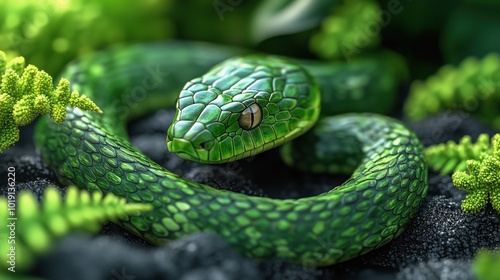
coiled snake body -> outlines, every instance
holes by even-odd
[[[223,162],[242,158],[271,148],[298,136],[315,124],[319,114],[320,93],[329,89],[316,85],[314,75],[296,63],[282,58],[257,56],[235,59],[220,64],[201,77],[193,79],[223,60],[241,54],[239,50],[217,48],[209,45],[169,43],[125,48],[95,54],[70,64],[62,76],[70,80],[74,88],[93,99],[105,114],[87,113],[75,108],[68,108],[66,120],[61,126],[43,118],[37,126],[35,142],[44,159],[63,182],[93,191],[112,192],[132,202],[145,202],[153,205],[155,210],[120,221],[123,227],[153,243],[158,244],[198,231],[214,232],[222,236],[237,250],[255,258],[281,257],[294,262],[325,265],[341,262],[368,252],[389,242],[400,234],[417,211],[427,190],[427,168],[423,158],[421,145],[415,135],[396,120],[381,115],[356,113],[321,119],[315,127],[332,129],[339,140],[347,139],[355,145],[362,154],[356,162],[358,166],[349,180],[325,194],[297,199],[276,199],[257,197],[216,189],[181,178],[149,159],[129,142],[126,132],[126,119],[168,104],[177,104],[177,114],[167,136],[168,148],[185,158],[206,162]],[[186,84],[179,97],[180,85]],[[298,161],[292,155],[287,161]]]

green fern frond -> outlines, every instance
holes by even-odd
[[[495,134],[492,139],[492,147],[489,151],[481,153],[478,160],[472,159],[466,161],[467,171],[457,171],[452,176],[453,183],[457,188],[468,192],[465,199],[462,201],[461,208],[464,212],[473,213],[483,211],[489,202],[494,209],[500,213],[500,134]]]
[[[478,160],[483,152],[491,151],[490,138],[488,134],[481,134],[477,139],[476,143],[472,143],[471,137],[467,135],[460,139],[458,144],[453,141],[449,141],[446,143],[433,145],[426,148],[424,152],[427,161],[430,168],[435,171],[439,171],[441,175],[450,174],[457,171],[466,171],[466,161],[472,159]]]
[[[411,120],[415,121],[438,112],[448,110],[463,110],[483,121],[491,124],[497,128],[500,128],[500,117],[497,113],[500,99],[500,58],[498,54],[492,53],[479,60],[473,57],[467,58],[457,67],[446,65],[440,68],[437,73],[424,81],[418,80],[412,83],[408,97],[404,105],[404,113]]]
[[[8,61],[4,52],[0,51],[0,73],[1,77],[0,88],[0,132],[0,152],[11,146],[19,140],[19,131],[18,127],[28,124],[41,114],[47,114],[57,123],[62,123],[66,115],[66,106],[71,106],[78,107],[82,109],[100,113],[103,113],[91,100],[75,91],[71,93],[69,83],[66,79],[61,79],[54,90],[53,85],[52,77],[45,72],[38,70],[35,66],[31,65],[25,66],[25,62],[23,57],[18,57]]]
[[[8,267],[12,246],[14,247],[16,268],[21,270],[29,268],[35,256],[49,250],[54,241],[70,232],[80,230],[94,233],[98,231],[103,223],[108,220],[115,221],[121,218],[138,215],[142,212],[149,211],[153,208],[150,204],[127,204],[125,199],[108,193],[104,198],[100,192],[90,193],[84,190],[80,191],[73,185],[67,188],[66,199],[62,201],[60,193],[54,187],[49,187],[45,190],[43,198],[43,205],[39,205],[32,193],[25,191],[21,192],[17,199],[17,205],[13,208],[13,198],[9,197],[10,201],[4,197],[0,197],[0,218],[10,224],[12,228],[5,226],[0,227],[1,247],[0,257],[3,268]]]
[[[323,20],[320,31],[312,37],[309,45],[312,52],[325,59],[332,59],[341,58],[350,59],[360,53],[362,49],[376,47],[380,42],[380,29],[383,28],[383,20],[381,14],[381,9],[377,1],[371,0],[347,0],[341,5],[336,6],[331,15]]]

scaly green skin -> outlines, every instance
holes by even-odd
[[[308,72],[298,65],[286,59],[268,56],[246,56],[242,58],[230,59],[218,65],[200,78],[196,78],[187,83],[181,92],[177,104],[177,114],[168,132],[167,146],[169,150],[186,159],[207,163],[221,163],[248,157],[280,145],[302,134],[312,126],[319,116],[320,104],[320,90]],[[253,104],[257,104],[262,109],[262,120],[258,126],[249,130],[242,128],[238,121],[242,111]]]
[[[198,231],[214,232],[222,236],[237,250],[255,258],[281,257],[296,262],[313,265],[327,265],[351,259],[386,244],[400,234],[416,212],[427,190],[427,168],[422,155],[422,147],[415,135],[396,120],[374,114],[351,114],[322,119],[319,127],[330,126],[347,137],[358,140],[364,156],[350,179],[340,186],[320,195],[298,199],[276,199],[257,197],[216,189],[181,178],[153,162],[140,152],[128,141],[125,128],[125,119],[140,112],[133,109],[153,108],[160,106],[154,91],[167,93],[180,92],[179,81],[187,81],[202,74],[218,62],[241,53],[240,50],[218,48],[207,45],[170,45],[163,46],[137,47],[104,53],[75,62],[64,74],[78,90],[90,96],[105,112],[101,115],[84,112],[78,109],[68,109],[66,120],[61,126],[44,119],[37,125],[36,142],[44,159],[64,183],[72,183],[82,188],[114,193],[132,202],[147,202],[155,206],[153,211],[123,220],[122,226],[153,243],[158,244]],[[299,123],[306,126],[312,125],[317,114],[311,106],[318,103],[313,98],[298,103],[311,110],[285,129],[274,129],[281,132],[290,131]],[[138,90],[139,85],[150,88],[147,94],[154,102],[141,101],[141,108],[132,103],[118,102],[131,98],[126,95]],[[156,85],[145,67],[157,65],[162,72],[168,65],[169,75],[159,73]],[[312,77],[291,62],[286,68],[301,72],[295,78],[303,85]],[[207,108],[207,93],[192,102],[203,104],[200,108]],[[189,88],[200,79],[195,79],[186,85],[185,90],[198,93],[199,88]],[[215,77],[222,87],[231,87],[223,77]],[[179,131],[169,131],[170,139],[183,137]],[[262,107],[272,102],[263,100],[269,95],[262,94]],[[314,80],[306,87],[315,93]],[[296,96],[300,96],[308,90],[301,89]],[[206,156],[205,152],[195,153],[188,154]],[[183,114],[177,113],[177,123]],[[180,101],[178,107],[188,106]],[[243,132],[236,128],[234,135]],[[189,97],[188,91],[180,94]],[[187,125],[188,130],[195,126]]]

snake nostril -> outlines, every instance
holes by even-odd
[[[212,148],[214,144],[214,141],[212,140],[208,140],[210,141],[204,141],[199,144],[199,146],[201,149],[208,150]]]

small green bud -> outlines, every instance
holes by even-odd
[[[20,100],[14,105],[13,116],[16,125],[21,126],[28,124],[36,118],[36,114],[33,109],[33,100],[29,98],[24,98]]]
[[[70,106],[78,107],[78,108],[89,111],[100,113],[102,113],[101,109],[97,106],[94,102],[84,95],[79,96],[79,94],[77,91],[73,91],[70,98],[69,103]]]
[[[60,103],[56,103],[54,104],[53,105],[52,110],[50,115],[53,120],[57,123],[60,124],[64,122],[66,114],[66,106]]]
[[[23,72],[25,64],[25,60],[24,57],[17,57],[8,62],[7,67],[8,68],[13,70],[17,75],[21,76]]]
[[[35,97],[34,102],[34,109],[36,113],[45,115],[50,114],[51,111],[50,104],[48,97],[44,95],[39,95]]]

